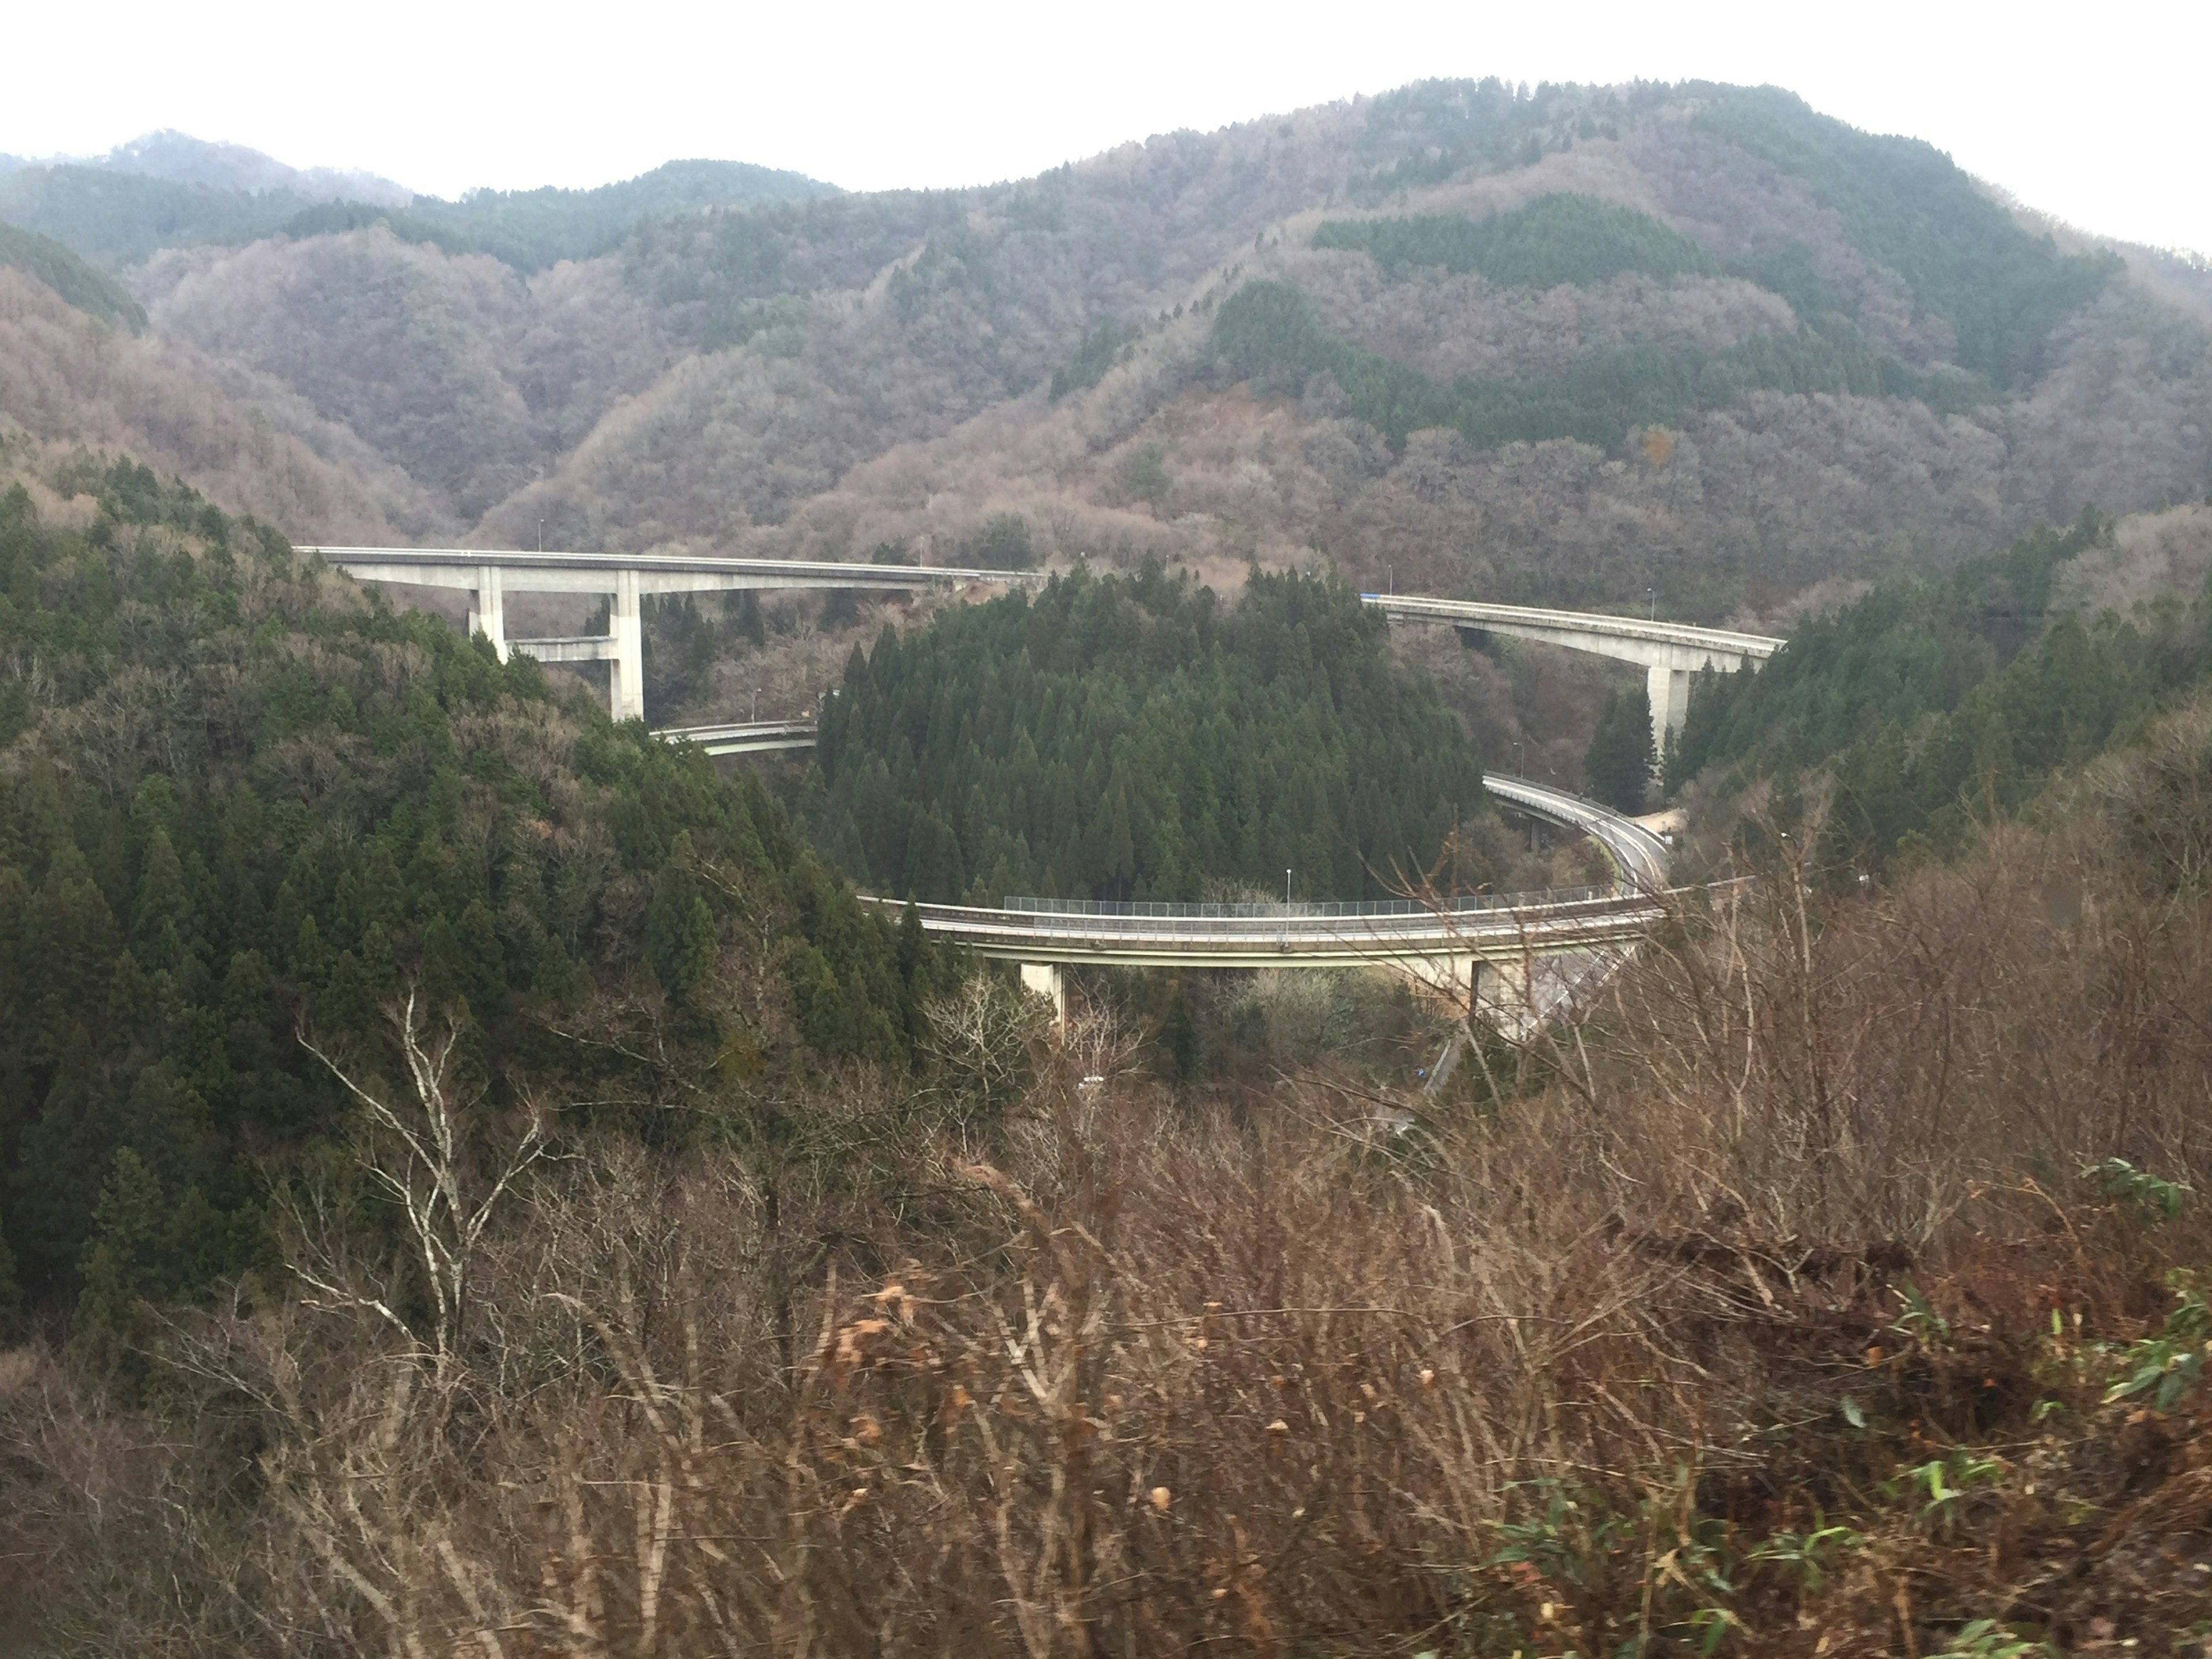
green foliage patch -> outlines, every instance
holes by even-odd
[[[1796,95],[1771,87],[1753,88],[1694,84],[1679,89],[1700,100],[1699,126],[1804,181],[1820,202],[1837,213],[1855,246],[1904,278],[1921,310],[1948,319],[1957,336],[1956,362],[2004,389],[2032,381],[2040,371],[2045,342],[2057,321],[2095,296],[2123,263],[2112,253],[2062,255],[2050,237],[2032,235],[1944,154],[1921,140],[1866,133],[1815,112]]]
[[[1023,893],[1079,898],[1197,899],[1206,878],[1231,878],[1278,894],[1287,866],[1302,894],[1342,900],[1383,894],[1393,871],[1426,868],[1452,824],[1483,803],[1479,762],[1431,686],[1391,661],[1381,619],[1333,577],[1254,573],[1239,607],[1154,566],[1134,577],[1056,577],[1034,599],[1020,594],[939,616],[927,632],[903,641],[886,629],[870,654],[854,650],[840,690],[823,711],[817,754],[827,795],[817,807],[823,841],[854,872],[884,890],[936,901]]]
[[[518,1073],[594,1119],[663,1139],[748,1109],[715,1082],[733,1054],[747,1075],[801,1073],[833,1056],[906,1064],[939,962],[826,872],[752,774],[726,779],[702,756],[610,722],[582,693],[563,698],[527,657],[504,663],[435,617],[332,598],[279,536],[128,461],[91,459],[55,481],[98,505],[88,528],[46,523],[21,486],[0,493],[0,1181],[9,1257],[31,1302],[49,1306],[84,1279],[111,1313],[138,1296],[191,1295],[253,1261],[264,1246],[262,1169],[343,1130],[343,1101],[295,1034],[366,1056],[379,1052],[384,1006],[410,987],[463,1023],[463,1070],[500,1105]],[[734,997],[723,963],[734,951],[757,951],[757,993]]]
[[[1758,337],[1724,350],[1669,352],[1657,346],[1628,346],[1593,354],[1558,376],[1525,380],[1463,376],[1443,386],[1415,370],[1336,337],[1324,328],[1304,294],[1287,283],[1249,283],[1220,307],[1211,337],[1214,373],[1224,380],[1250,380],[1261,389],[1295,394],[1315,374],[1330,375],[1349,398],[1353,414],[1380,429],[1395,449],[1415,429],[1449,426],[1478,447],[1565,438],[1616,450],[1636,427],[1674,423],[1692,410],[1728,405],[1753,389],[1875,395],[1923,390],[1865,348],[1842,344],[1810,331]]]
[[[1095,386],[1112,367],[1125,358],[1127,349],[1139,337],[1139,330],[1110,319],[1089,334],[1069,362],[1054,372],[1048,394],[1054,403],[1072,392]]]
[[[1905,576],[1796,631],[1785,649],[1756,673],[1701,674],[1693,681],[1687,720],[1667,764],[1670,787],[1711,769],[1724,785],[1771,775],[1789,817],[1802,773],[1832,768],[1836,787],[1819,855],[1826,865],[1880,871],[1905,847],[1954,850],[1981,812],[2018,809],[2059,769],[2078,764],[2135,728],[2171,694],[2200,682],[2212,665],[2212,593],[2135,618],[2045,617],[2054,570],[2106,532],[2087,516],[2069,532],[2042,531],[2002,553],[1970,562],[1945,580]]]
[[[99,319],[139,333],[149,321],[142,307],[119,285],[53,238],[0,222],[0,264],[21,270],[53,291],[70,305]]]
[[[1515,209],[1476,220],[1441,215],[1323,222],[1314,234],[1313,246],[1366,252],[1394,281],[1416,268],[1439,267],[1455,275],[1474,270],[1498,286],[1538,288],[1601,283],[1630,271],[1664,278],[1710,272],[1714,264],[1693,241],[1649,215],[1579,193],[1553,192]]]

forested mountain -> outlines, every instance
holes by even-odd
[[[417,989],[426,1030],[458,1022],[465,1077],[503,1110],[520,1073],[583,1106],[577,1120],[679,1137],[726,1119],[768,1122],[781,1079],[839,1057],[902,1068],[913,1057],[937,957],[823,870],[756,781],[729,780],[633,727],[614,729],[582,692],[558,697],[526,657],[502,665],[437,618],[395,612],[300,561],[278,533],[120,459],[77,462],[0,489],[0,1208],[21,1291],[43,1307],[76,1288],[102,1228],[137,1230],[115,1316],[140,1297],[187,1297],[265,1251],[268,1167],[341,1132],[343,1093],[298,1036],[334,1053],[374,1053],[390,1000]],[[115,1217],[97,1200],[112,1182],[137,1209]]]
[[[1480,763],[1461,728],[1425,681],[1389,659],[1383,620],[1334,579],[1252,572],[1237,606],[1154,564],[1131,579],[1078,572],[1027,594],[941,614],[931,628],[902,641],[887,628],[870,654],[855,648],[836,694],[823,708],[817,755],[829,798],[817,813],[820,842],[878,889],[927,900],[997,903],[1009,894],[1097,899],[1197,900],[1216,882],[1275,892],[1290,870],[1297,896],[1337,899],[1387,896],[1431,867],[1454,827],[1485,808]]]
[[[1941,567],[2092,507],[2121,514],[2201,496],[2212,482],[2212,367],[2205,319],[2173,262],[2054,240],[1923,143],[1856,132],[1781,92],[1691,83],[1618,89],[1426,82],[1391,94],[1203,134],[1170,134],[1021,181],[963,191],[847,194],[721,164],[682,163],[600,192],[528,191],[399,207],[301,204],[280,222],[273,198],[105,172],[0,178],[0,215],[120,265],[161,336],[195,346],[232,398],[367,479],[404,534],[514,544],[538,533],[575,547],[691,546],[846,556],[895,539],[938,558],[994,515],[1023,514],[1042,556],[1291,564],[1317,544],[1358,580],[1603,605],[1657,587],[1676,615],[1758,617],[1813,580]]]
[[[312,200],[328,197],[404,207],[414,193],[392,180],[364,171],[320,167],[297,168],[240,144],[205,141],[170,128],[148,132],[97,157],[49,157],[44,161],[0,155],[0,174],[44,166],[73,166],[250,194],[275,192]]]
[[[385,223],[408,241],[429,243],[452,253],[486,252],[526,275],[565,260],[609,252],[643,218],[735,204],[775,202],[836,194],[835,187],[788,171],[721,161],[673,161],[636,178],[589,189],[477,190],[452,202],[416,193],[374,175],[325,168],[294,169],[252,150],[166,131],[150,134],[101,158],[40,162],[0,156],[0,214],[64,240],[107,265],[137,264],[160,249],[212,244],[237,246],[274,234],[297,239]]]
[[[148,321],[144,311],[118,284],[53,239],[0,222],[0,265],[9,266],[37,280],[75,308],[96,319],[120,325],[134,333],[143,331]]]
[[[1982,825],[2036,799],[2051,778],[2140,733],[2154,715],[2197,690],[2212,672],[2212,507],[2188,507],[2120,526],[2088,516],[2067,532],[2041,532],[1999,553],[1969,559],[1942,577],[1900,576],[1792,633],[1787,648],[1756,673],[1698,676],[1685,728],[1666,763],[1669,782],[1678,787],[1698,777],[1723,800],[1765,784],[1762,834],[1819,823],[1812,856],[1830,872],[1882,874],[1898,857],[1956,856]]]

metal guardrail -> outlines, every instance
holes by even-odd
[[[794,586],[931,586],[946,585],[1036,586],[1045,579],[1045,573],[945,567],[866,564],[845,561],[797,561],[696,555],[602,553],[556,550],[311,545],[297,548],[298,553],[319,555],[327,565],[342,568],[350,565],[515,571],[559,569],[744,574],[784,581]]]
[[[1149,901],[1116,902],[1010,896],[1002,901],[1002,909],[1010,913],[1095,918],[1282,920],[1431,916],[1439,908],[1454,913],[1474,913],[1588,902],[1615,896],[1614,889],[1587,886],[1506,893],[1486,892],[1460,896],[1437,908],[1415,900],[1271,902],[1215,903]]]
[[[1498,627],[1520,627],[1608,636],[1759,659],[1771,656],[1786,642],[1784,639],[1698,625],[1602,613],[1579,612],[1469,600],[1453,600],[1421,596],[1361,593],[1361,601],[1392,615],[1480,628],[1486,623]]]

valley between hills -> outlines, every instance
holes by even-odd
[[[97,158],[0,161],[0,1655],[606,1654],[1452,1656],[2202,1654],[2212,1639],[2212,268],[2043,217],[1918,139],[1861,132],[1775,87],[1431,81],[1206,132],[1176,131],[985,187],[870,193],[743,162],[680,161],[605,187],[428,195],[163,131]],[[343,548],[864,566],[870,586],[601,594],[358,582]],[[1655,711],[1644,669],[1491,626],[1385,619],[1409,593],[1749,637]],[[1521,944],[1443,974],[1293,960],[1292,933],[1354,902]],[[1040,965],[990,939],[1015,915],[1279,932],[1279,962],[1153,954]],[[507,642],[613,635],[635,622],[643,719],[612,717],[623,662],[546,663]],[[738,721],[801,731],[800,748],[718,760],[662,731]],[[1596,821],[1670,868],[1644,883]],[[1542,945],[1562,914],[1614,931]]]

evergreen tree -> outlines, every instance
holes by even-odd
[[[169,1243],[163,1223],[165,1207],[160,1180],[132,1148],[118,1149],[94,1208],[91,1241],[79,1265],[83,1288],[76,1310],[72,1334],[93,1346],[100,1358],[112,1363],[143,1337],[145,1320],[143,1304],[168,1291]]]
[[[1193,898],[1206,877],[1275,884],[1286,864],[1304,872],[1309,890],[1350,899],[1387,891],[1395,872],[1426,866],[1456,803],[1480,803],[1480,765],[1463,732],[1428,682],[1391,659],[1382,620],[1333,578],[1253,572],[1238,606],[1153,565],[1131,579],[1077,574],[1024,595],[941,615],[927,632],[902,641],[887,630],[867,655],[855,652],[823,717],[817,759],[827,788],[817,825],[819,845],[847,850],[856,871],[880,888],[937,902],[1018,892],[1103,899]]]
[[[61,1305],[88,1275],[87,1329],[119,1328],[137,1297],[191,1294],[258,1258],[264,1171],[345,1121],[337,1088],[296,1041],[301,1024],[342,1049],[376,1039],[385,1003],[410,988],[470,1012],[462,1060],[498,1103],[516,1068],[572,1099],[670,1103],[693,1097],[750,1018],[750,1068],[775,1086],[831,1057],[902,1066],[917,1049],[916,998],[934,994],[939,951],[855,901],[799,838],[756,775],[725,778],[708,762],[611,723],[586,696],[563,695],[526,658],[507,665],[433,617],[397,613],[377,599],[333,606],[280,538],[131,463],[70,462],[63,492],[97,504],[89,527],[45,524],[27,491],[0,493],[0,654],[40,662],[46,691],[23,710],[0,804],[0,1180],[12,1283],[34,1310]],[[82,708],[155,672],[179,681],[172,715],[151,708],[96,771],[80,764]],[[668,991],[672,1016],[647,1045],[550,1037],[619,1023],[647,975]],[[774,1004],[766,1020],[714,1003],[724,952],[757,953],[748,994]],[[150,1206],[164,1218],[153,1257],[134,1221]]]
[[[1656,763],[1647,690],[1638,685],[1628,690],[1611,690],[1599,716],[1585,757],[1585,770],[1594,798],[1624,812],[1642,813]]]

